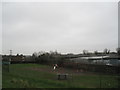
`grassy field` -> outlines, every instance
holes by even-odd
[[[79,72],[79,73],[74,70],[67,69],[61,68],[59,68],[55,71],[54,71],[52,66],[43,65],[35,64],[11,64],[10,67],[10,72],[3,71],[2,76],[2,87],[5,88],[100,88],[100,78],[101,80],[101,87],[104,88],[117,88],[118,86],[118,82],[117,80],[118,76],[112,75],[102,75],[84,72]],[[57,73],[68,73],[70,75],[68,79],[69,80],[57,80]]]

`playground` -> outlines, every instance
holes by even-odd
[[[74,69],[70,69],[61,67],[54,69],[52,65],[51,66],[49,65],[31,64],[10,64],[9,67],[9,72],[5,70],[3,70],[2,75],[2,87],[5,88],[117,88],[118,86],[118,76],[116,75],[111,75],[99,74],[90,72],[80,71]],[[67,79],[58,80],[58,74],[60,75],[65,74],[67,75]]]

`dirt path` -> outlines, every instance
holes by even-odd
[[[77,75],[84,75],[88,74],[89,75],[93,75],[93,73],[86,72],[82,70],[68,69],[60,67],[55,69],[54,71],[53,67],[48,67],[50,68],[46,67],[30,67],[26,69],[33,70],[43,72],[48,72],[58,74],[59,73],[63,74],[62,73],[72,74]]]

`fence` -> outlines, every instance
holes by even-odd
[[[10,61],[2,61],[2,71],[4,71],[9,72],[10,71],[10,67],[9,64],[10,66]]]

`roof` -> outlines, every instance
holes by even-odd
[[[81,59],[102,59],[110,57],[108,56],[94,56],[90,57],[81,57]]]

